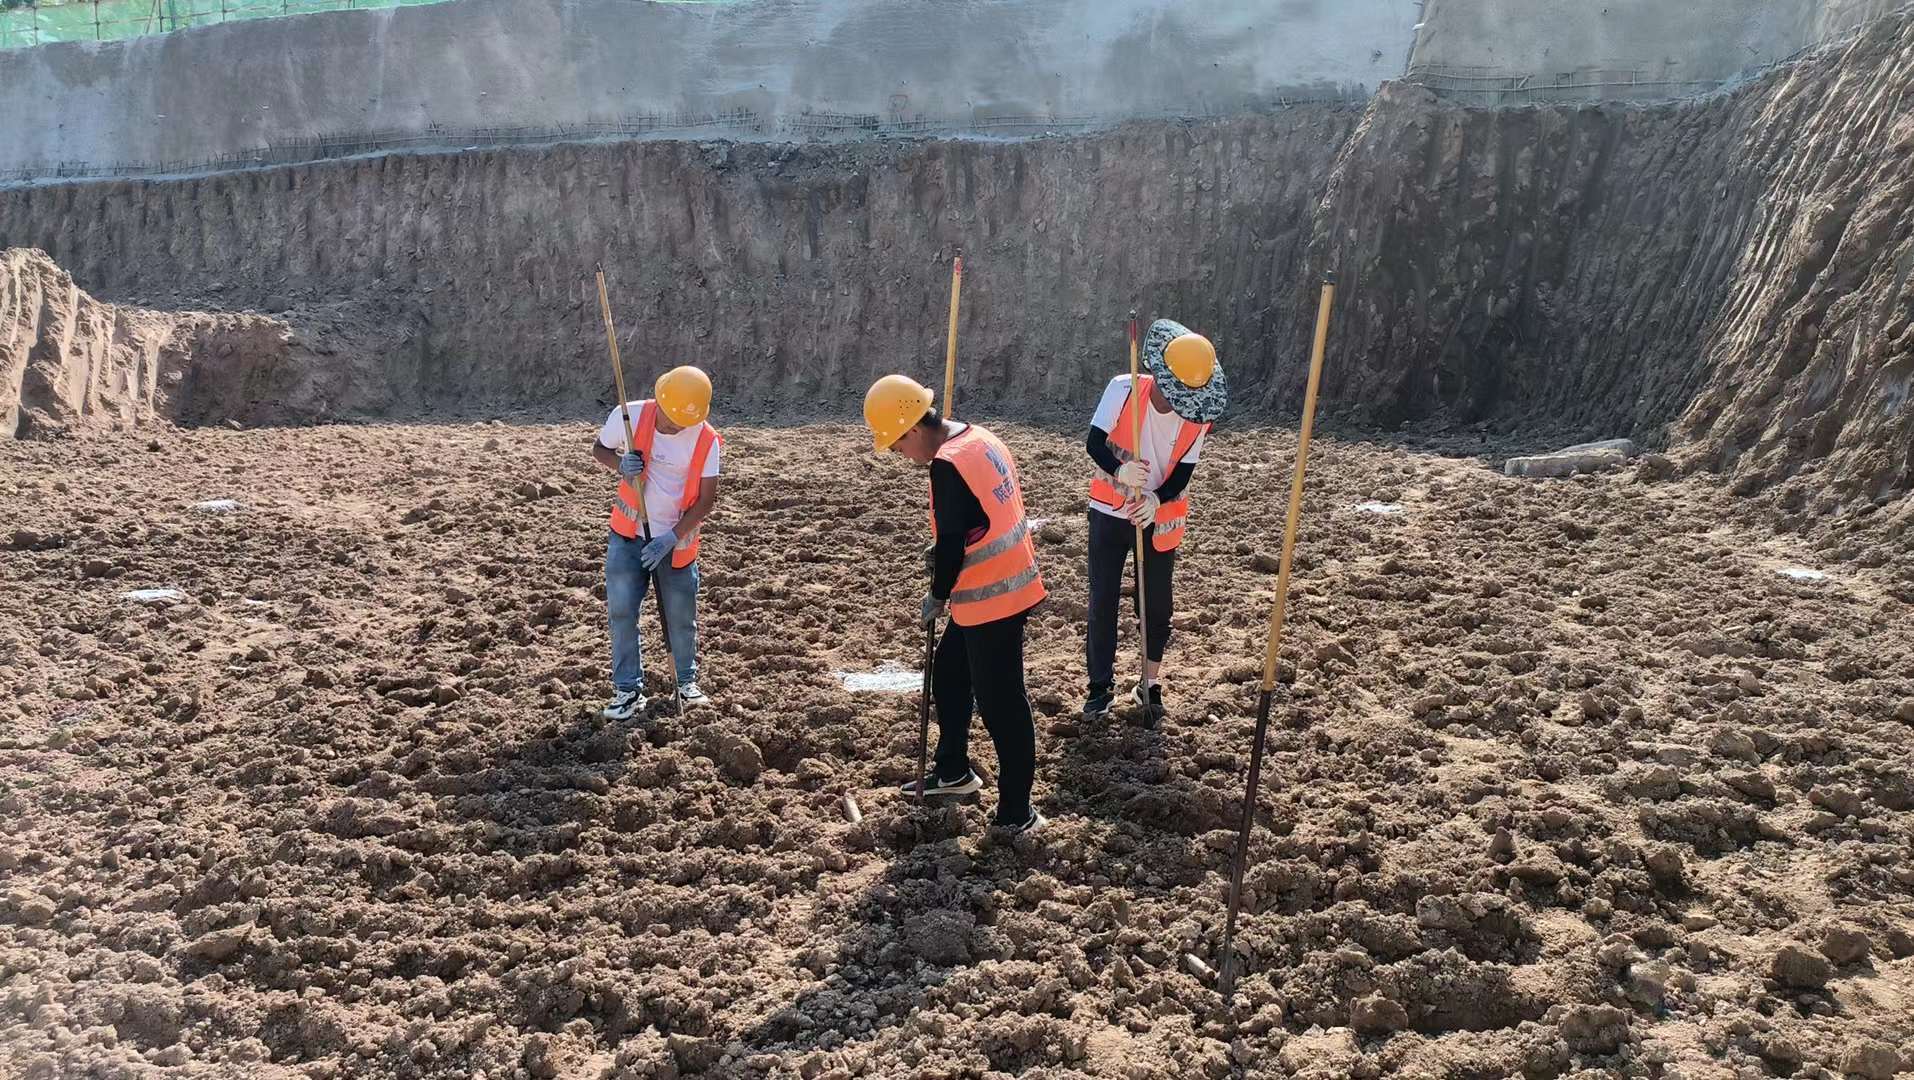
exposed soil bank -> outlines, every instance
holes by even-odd
[[[0,438],[51,438],[82,431],[176,423],[212,423],[231,418],[275,418],[383,411],[404,405],[404,397],[382,377],[387,365],[406,361],[406,331],[388,326],[371,305],[348,301],[314,305],[280,317],[191,311],[167,312],[100,302],[85,292],[43,252],[31,249],[0,249]]]

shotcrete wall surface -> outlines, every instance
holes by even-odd
[[[1533,0],[1515,6],[1499,0],[1427,0],[1411,60],[1412,67],[1536,75],[1581,72],[1608,78],[1619,72],[1638,71],[1643,79],[1683,83],[1718,83],[1782,60],[1825,38],[1854,29],[1866,20],[1886,14],[1904,0],[1683,0],[1618,0],[1597,4],[1568,0]],[[1619,87],[1609,87],[1589,97],[1614,96]]]
[[[0,51],[7,107],[0,111],[0,174],[70,162],[95,164],[197,162],[289,140],[341,133],[487,127],[559,127],[652,114],[713,114],[742,109],[769,118],[841,113],[964,124],[1011,116],[1123,118],[1235,110],[1282,97],[1362,96],[1398,73],[1412,34],[1413,8],[1396,0],[1207,0],[1202,5],[1159,0],[762,0],[710,6],[611,0],[458,0],[432,5],[244,22],[121,42]]]

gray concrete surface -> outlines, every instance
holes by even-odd
[[[443,4],[235,23],[122,42],[54,45],[0,52],[0,174],[66,162],[101,164],[200,161],[274,143],[329,134],[500,126],[559,126],[652,113],[707,113],[740,107],[789,121],[809,113],[850,113],[963,122],[1022,115],[1117,119],[1185,112],[1227,112],[1285,96],[1362,95],[1400,72],[1416,16],[1411,0],[757,0],[713,6],[655,4],[636,0],[454,0]]]
[[[1531,76],[1530,88],[1507,94],[1500,85],[1484,82],[1478,96],[1500,101],[1679,96],[1701,90],[1785,59],[1798,51],[1895,9],[1906,0],[1606,0],[1529,0],[1517,6],[1505,0],[1427,0],[1410,59],[1411,73],[1439,72],[1454,77],[1450,81],[1424,83],[1446,93],[1469,94],[1468,76]]]
[[[1820,40],[1852,30],[1869,20],[1880,17],[1907,5],[1908,0],[1818,0],[1814,33],[1815,39]]]
[[[1620,466],[1627,458],[1621,451],[1611,449],[1574,452],[1567,451],[1544,455],[1510,458],[1505,463],[1504,474],[1511,477],[1550,478],[1569,476],[1579,473],[1600,471]]]

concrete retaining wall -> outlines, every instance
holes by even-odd
[[[782,119],[826,112],[970,122],[1006,116],[1095,117],[1106,120],[1177,113],[1223,113],[1285,97],[1362,96],[1401,71],[1416,13],[1406,0],[985,0],[770,0],[720,5],[670,5],[631,0],[456,0],[444,4],[235,23],[122,42],[56,45],[0,52],[0,175],[72,161],[92,164],[196,162],[288,140],[331,134],[497,126],[556,127],[649,114],[707,114],[735,108]]]
[[[1812,45],[1893,11],[1907,0],[1655,0],[1527,0],[1518,6],[1503,0],[1427,0],[1410,61],[1412,79],[1446,94],[1495,102],[1677,97],[1699,92],[1783,60]]]

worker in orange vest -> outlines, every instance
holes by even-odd
[[[876,453],[890,449],[929,469],[931,485],[932,581],[920,607],[921,624],[930,630],[947,606],[950,620],[936,650],[932,685],[940,729],[934,765],[928,774],[902,786],[906,795],[953,796],[973,793],[983,786],[968,756],[970,721],[976,707],[997,751],[1000,789],[993,825],[1017,834],[1030,834],[1047,822],[1029,801],[1035,773],[1035,730],[1024,678],[1025,626],[1030,610],[1045,597],[1015,464],[1005,444],[983,427],[940,418],[930,390],[903,375],[880,378],[867,392],[864,409]]]
[[[676,666],[677,695],[684,708],[701,707],[710,702],[697,683],[696,607],[700,574],[697,560],[701,528],[717,502],[721,439],[707,419],[712,393],[710,379],[697,367],[681,366],[665,373],[655,382],[654,397],[613,408],[592,446],[592,458],[620,476],[612,508],[605,569],[613,671],[613,694],[601,715],[610,720],[626,720],[646,709],[639,626],[639,610],[648,588],[655,584],[660,594],[668,649]],[[640,480],[650,537],[647,541],[639,520]],[[627,448],[626,414],[633,428]]]
[[[1098,467],[1090,486],[1088,545],[1089,608],[1086,650],[1089,685],[1083,715],[1094,719],[1112,709],[1119,598],[1127,563],[1135,547],[1135,528],[1143,527],[1146,552],[1142,571],[1148,657],[1130,699],[1150,721],[1161,717],[1163,706],[1158,674],[1171,632],[1173,567],[1189,510],[1188,486],[1208,431],[1227,406],[1227,384],[1212,342],[1171,319],[1158,319],[1150,326],[1142,348],[1148,374],[1140,375],[1135,386],[1127,373],[1109,381],[1091,422],[1085,448]],[[1141,410],[1141,447],[1133,434],[1136,411]]]

